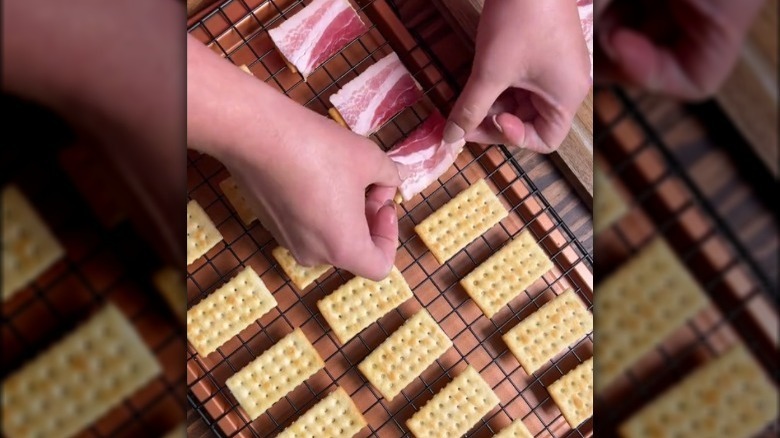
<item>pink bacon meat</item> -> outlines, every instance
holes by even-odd
[[[445,143],[442,138],[446,119],[436,110],[416,129],[404,140],[393,147],[387,154],[398,166],[402,182],[399,191],[404,201],[408,201],[438,179],[455,161],[465,144],[464,140],[454,143]]]
[[[278,49],[288,62],[295,66],[300,73],[305,78],[324,62],[368,30],[365,25],[347,0],[314,0],[300,11],[275,28],[269,30],[269,34]]]
[[[577,0],[578,11],[584,36],[586,41],[590,56],[591,64],[591,70],[590,75],[592,80],[593,76],[593,0]]]
[[[329,100],[339,112],[344,120],[353,132],[366,136],[374,132],[402,110],[418,101],[422,96],[422,92],[419,86],[412,76],[403,65],[396,54],[392,53],[386,56],[352,80],[336,93],[330,96]]]

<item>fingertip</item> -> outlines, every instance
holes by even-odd
[[[609,49],[605,49],[614,62],[618,65],[628,80],[651,91],[658,91],[660,87],[659,78],[658,51],[650,40],[639,32],[624,28],[617,28],[609,36]]]
[[[454,143],[458,142],[464,138],[466,133],[464,129],[459,126],[456,122],[451,120],[447,122],[443,131],[443,140],[447,143]]]
[[[525,147],[526,133],[524,122],[514,115],[509,113],[501,113],[493,117],[494,123],[500,131],[505,139],[505,145],[522,148]]]

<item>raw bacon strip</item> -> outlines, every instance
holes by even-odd
[[[280,52],[301,74],[305,78],[326,60],[337,53],[352,41],[367,31],[365,25],[347,0],[314,0],[300,11],[275,28],[268,31],[269,35]]]
[[[418,101],[422,96],[421,88],[403,65],[396,54],[392,53],[383,58],[348,83],[336,93],[331,95],[329,99],[353,132],[366,136],[374,132],[399,112]]]
[[[593,0],[577,0],[578,11],[584,36],[586,41],[590,56],[591,64],[591,68],[590,77],[593,78]]]
[[[445,143],[442,138],[446,119],[436,110],[414,131],[404,140],[393,147],[387,154],[398,166],[402,182],[399,191],[404,201],[408,201],[413,197],[439,178],[455,161],[465,144],[464,140],[454,143]]]

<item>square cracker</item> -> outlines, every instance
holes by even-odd
[[[213,352],[219,347],[276,306],[277,302],[256,272],[251,267],[247,267],[221,287],[187,311],[187,337],[200,355],[204,357]]]
[[[161,373],[160,365],[126,317],[114,306],[109,304],[65,337],[5,380],[2,384],[2,427],[4,436],[39,436],[52,438],[72,436],[83,430]]]
[[[584,304],[573,290],[569,289],[563,293],[547,303],[503,335],[503,340],[529,376],[566,347],[583,337],[593,330],[593,316],[586,308]]]
[[[421,309],[393,333],[358,365],[359,369],[387,400],[391,400],[396,396],[450,347],[453,343],[425,309]]]
[[[219,183],[219,186],[236,212],[243,223],[248,226],[257,219],[257,215],[252,210],[249,203],[234,178],[231,176]]]
[[[346,344],[349,340],[383,316],[413,296],[412,292],[402,274],[394,267],[386,278],[378,282],[369,280],[359,277],[355,277],[337,289],[331,294],[317,302],[317,307],[342,344]]]
[[[290,392],[325,366],[323,361],[313,346],[299,327],[283,338],[235,374],[226,380],[226,384],[236,399],[246,412],[251,421],[255,419]]]
[[[194,199],[187,204],[187,265],[191,264],[206,253],[224,238],[200,205]]]
[[[3,189],[2,198],[2,299],[6,300],[26,286],[64,256],[65,251],[32,206],[16,186],[10,185]]]
[[[331,265],[321,265],[310,267],[299,265],[288,249],[279,246],[272,250],[272,254],[279,264],[282,269],[296,287],[301,291],[305,289],[324,274],[331,269]]]
[[[463,436],[483,417],[499,404],[500,400],[481,376],[473,367],[469,366],[431,399],[405,423],[416,438],[447,438]]]
[[[628,212],[628,205],[623,199],[610,179],[599,166],[594,166],[594,189],[597,194],[593,200],[593,211],[594,231],[595,235],[608,228]]]
[[[546,255],[543,249],[538,245],[530,232],[525,230],[470,273],[459,282],[487,317],[491,318],[512,300],[554,266]]]
[[[741,345],[732,349],[693,372],[679,383],[652,401],[619,427],[620,435],[626,438],[656,436],[693,437],[712,437],[716,436],[745,437],[754,436],[778,415],[778,390],[746,348]]]
[[[246,64],[242,64],[238,66],[242,71],[252,76],[254,76],[253,74]]]
[[[367,423],[352,400],[342,388],[338,388],[321,400],[278,435],[278,438],[351,438],[367,425]]]
[[[593,357],[575,367],[575,368],[548,386],[548,391],[551,397],[559,408],[567,422],[572,428],[576,428],[583,422],[593,415]]]
[[[645,354],[649,352],[708,304],[708,300],[698,284],[683,265],[662,237],[658,237],[599,284],[595,309],[601,316],[595,320],[594,330],[598,335],[594,354],[598,356],[597,371],[598,375],[596,391],[602,391]]]
[[[514,421],[508,426],[495,435],[494,438],[532,438],[534,437],[524,424],[519,418]]]
[[[153,274],[152,281],[157,290],[164,298],[173,312],[182,322],[186,322],[187,302],[186,277],[184,272],[170,266],[161,269]]]
[[[415,231],[430,250],[439,263],[444,263],[474,240],[504,219],[509,213],[485,181],[481,179],[460,193],[416,226]]]

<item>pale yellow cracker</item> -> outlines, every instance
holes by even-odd
[[[473,367],[469,366],[439,392],[405,423],[416,438],[444,438],[461,437],[478,423],[477,422],[499,404],[500,400],[481,376]]]
[[[601,170],[599,166],[595,166],[594,171],[594,186],[593,209],[594,233],[597,234],[609,227],[628,212],[628,206],[621,196],[612,182],[606,174]]]
[[[253,211],[250,206],[249,202],[244,195],[234,178],[231,176],[219,183],[219,186],[236,212],[243,223],[248,226],[257,219],[257,215]]]
[[[204,357],[213,352],[219,347],[276,306],[277,302],[256,272],[251,267],[247,267],[214,292],[187,311],[187,337],[200,355]]]
[[[187,204],[187,265],[191,264],[206,253],[224,238],[223,237],[200,205],[194,199]]]
[[[593,415],[593,357],[582,363],[548,386],[548,391],[553,400],[559,408],[568,424],[574,429]]]
[[[42,437],[53,438],[73,436],[95,422],[117,405],[143,387],[161,372],[160,366],[152,353],[126,318],[117,308],[109,304],[68,335],[2,382],[2,427],[4,437]]]
[[[253,421],[274,404],[325,366],[323,361],[313,346],[299,327],[283,338],[235,374],[226,380],[226,384],[236,399]]]
[[[152,281],[157,290],[164,298],[175,315],[182,321],[186,321],[185,317],[187,310],[187,295],[185,274],[181,271],[169,266],[161,269],[153,275]]]
[[[332,119],[340,125],[346,128],[348,128],[348,126],[338,110],[335,108],[329,108],[328,112]]]
[[[254,76],[250,69],[249,69],[247,65],[243,64],[241,64],[240,66],[239,64],[239,69],[248,74]]]
[[[619,432],[624,438],[667,436],[686,438],[714,437],[719,436],[738,438],[755,436],[778,415],[778,391],[776,386],[766,375],[760,366],[744,346],[737,346],[693,372],[680,383],[665,392],[620,426]]]
[[[412,292],[403,276],[394,266],[389,275],[383,280],[377,282],[358,277],[352,279],[318,302],[317,307],[342,344],[346,343],[354,336],[386,314],[413,296]]]
[[[63,248],[34,209],[16,186],[10,185],[4,188],[2,194],[2,262],[2,299],[6,300],[14,294],[29,284],[65,255]]]
[[[508,426],[495,435],[494,438],[533,438],[533,436],[522,421],[521,419],[517,419]]]
[[[347,393],[341,388],[337,388],[305,413],[283,431],[277,438],[351,438],[367,425],[365,420]]]
[[[573,290],[569,289],[543,306],[506,333],[502,337],[509,349],[518,360],[529,376],[562,350],[589,333],[593,330],[593,316],[587,309],[582,301]]]
[[[597,286],[596,312],[601,316],[595,320],[595,331],[598,335],[594,353],[599,359],[597,365],[597,393],[605,388],[643,356],[654,348],[708,304],[708,300],[696,281],[685,268],[665,241],[658,237]]]
[[[386,339],[358,365],[359,369],[387,400],[391,400],[432,364],[452,346],[452,342],[446,334],[425,309],[421,309]]]
[[[272,250],[272,254],[286,274],[297,288],[302,291],[305,289],[329,270],[331,269],[331,265],[319,265],[311,267],[300,266],[287,248],[279,246]]]
[[[439,263],[444,263],[474,240],[504,219],[508,214],[506,209],[484,180],[479,180],[429,216],[415,227],[415,231],[430,250]]]
[[[538,245],[530,232],[526,230],[494,254],[460,281],[462,286],[488,318],[492,318],[500,310],[554,266],[546,255],[543,249]]]

